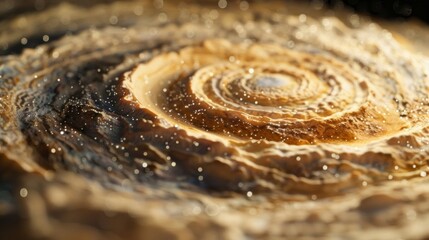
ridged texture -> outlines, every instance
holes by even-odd
[[[85,30],[0,59],[0,176],[8,180],[3,191],[7,198],[0,206],[0,227],[9,237],[56,239],[81,235],[90,238],[113,239],[117,236],[130,239],[154,238],[179,239],[313,238],[386,239],[397,237],[414,239],[429,236],[422,224],[427,223],[429,191],[426,178],[429,158],[429,59],[411,50],[403,38],[399,44],[393,35],[375,24],[357,24],[358,15],[354,15],[345,23],[334,17],[324,18],[286,13],[292,9],[302,9],[300,5],[286,7],[280,3],[231,6],[226,11],[188,3],[178,7],[156,2],[155,7],[141,2],[118,3],[97,5],[83,14],[78,7],[63,5],[28,17],[25,23],[41,24],[47,19],[67,15],[74,30]],[[12,46],[20,37],[19,31],[31,34],[38,28],[22,24],[20,18],[8,20],[1,28],[10,29],[10,34],[0,37],[2,46]],[[106,12],[111,13],[110,24],[123,26],[85,29],[89,26],[104,26]],[[64,28],[54,24],[51,29],[53,34]]]

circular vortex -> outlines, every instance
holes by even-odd
[[[0,177],[6,179],[5,187],[0,186],[0,196],[7,195],[5,202],[0,201],[0,229],[11,236],[59,239],[66,232],[79,232],[105,239],[128,236],[132,239],[150,238],[181,239],[315,238],[319,237],[357,239],[363,231],[371,239],[381,238],[376,231],[383,229],[385,237],[421,238],[429,234],[425,228],[409,231],[427,222],[429,194],[427,175],[429,157],[429,61],[427,57],[411,50],[406,41],[373,23],[356,23],[360,16],[354,15],[342,21],[335,17],[309,16],[295,13],[280,3],[250,3],[243,1],[237,6],[209,8],[193,3],[183,3],[178,7],[162,2],[119,2],[96,6],[86,9],[68,4],[62,4],[23,18],[3,19],[0,28],[9,34],[0,36],[2,51],[18,52],[38,33],[37,26],[43,26],[42,43],[18,53],[0,56]],[[13,228],[6,224],[12,218],[18,224]],[[64,25],[70,27],[71,33],[63,33]]]
[[[282,46],[270,44],[234,44],[226,40],[207,40],[201,46],[185,48],[176,53],[166,53],[156,57],[149,62],[140,65],[126,76],[125,85],[142,106],[149,108],[162,109],[161,118],[175,121],[182,120],[204,130],[246,140],[266,140],[294,144],[313,144],[325,142],[340,143],[368,140],[407,128],[407,123],[396,113],[392,114],[398,107],[392,96],[398,94],[397,89],[389,89],[387,95],[381,87],[385,86],[383,76],[372,75],[371,83],[366,75],[333,57],[290,50]]]
[[[326,48],[309,51],[288,48],[279,44],[250,42],[238,43],[224,39],[208,39],[201,42],[158,54],[123,74],[124,104],[133,105],[146,115],[142,122],[157,129],[152,131],[150,140],[143,134],[142,139],[166,148],[175,163],[184,169],[206,169],[196,174],[209,187],[239,191],[264,191],[277,189],[282,192],[312,194],[321,197],[338,193],[367,181],[388,180],[393,177],[420,176],[422,170],[409,171],[410,166],[405,161],[403,144],[413,152],[414,158],[421,154],[425,139],[418,139],[411,132],[427,131],[427,99],[424,94],[419,96],[417,89],[427,89],[427,75],[423,66],[413,70],[413,74],[418,74],[422,81],[404,82],[409,77],[387,65],[379,69],[364,65],[363,61]],[[374,50],[382,46],[371,46],[371,57],[387,57]],[[397,47],[391,44],[389,51]],[[222,175],[222,171],[234,174]],[[162,130],[170,132],[161,135]],[[375,150],[364,151],[367,147]]]

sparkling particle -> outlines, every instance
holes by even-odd
[[[28,190],[25,188],[21,188],[20,191],[20,195],[22,198],[26,198],[28,195]]]
[[[48,42],[50,38],[49,37],[48,35],[44,35],[42,38],[44,42]]]
[[[249,3],[246,1],[241,1],[240,4],[240,9],[243,11],[245,11],[249,9]]]
[[[300,14],[302,15],[299,15],[298,20],[299,18],[299,21],[303,23],[306,22],[307,18],[308,17],[304,14]]]
[[[25,38],[21,38],[21,43],[22,45],[26,45],[28,43],[28,39],[24,37]]]
[[[114,25],[118,23],[118,17],[116,16],[111,16],[109,19],[110,24]]]
[[[168,17],[166,13],[160,13],[158,16],[158,21],[161,22],[166,22],[168,19]]]
[[[226,0],[219,0],[218,3],[219,8],[223,9],[227,7],[228,4]]]

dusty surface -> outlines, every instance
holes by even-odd
[[[383,23],[382,27],[360,16],[341,11],[336,16],[316,5],[308,8],[293,4],[265,3],[233,3],[226,7],[220,2],[203,6],[187,3],[174,6],[156,0],[153,4],[132,1],[82,7],[63,4],[39,12],[2,20],[0,41],[3,51],[17,51],[40,35],[43,43],[20,53],[0,56],[0,231],[8,238],[53,239],[282,239],[424,239],[429,237],[429,190],[427,177],[429,154],[429,61],[424,43],[428,37],[427,28],[416,23]],[[65,28],[70,30],[69,36],[53,38],[63,34]]]

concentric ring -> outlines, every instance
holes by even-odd
[[[234,1],[217,1],[213,9],[185,2],[178,7],[163,1],[134,1],[99,5],[86,9],[66,4],[14,19],[0,19],[7,34],[0,41],[4,51],[15,52],[17,46],[24,48],[23,53],[0,56],[0,179],[12,179],[0,187],[0,229],[6,222],[20,223],[19,228],[8,228],[6,232],[22,229],[23,238],[35,238],[31,229],[43,233],[36,238],[58,239],[70,232],[83,232],[106,239],[131,235],[130,239],[151,238],[146,234],[156,232],[155,238],[173,239],[178,232],[185,239],[299,238],[300,234],[316,237],[356,239],[364,232],[377,240],[380,228],[394,237],[427,236],[427,228],[416,234],[416,227],[427,223],[429,191],[427,185],[429,145],[429,59],[396,41],[393,35],[375,24],[358,23],[360,16],[351,14],[349,19],[293,14],[289,4],[237,1],[240,6],[232,7]],[[39,33],[43,43],[34,48],[26,48]],[[61,38],[64,24],[71,27],[70,32]]]
[[[393,100],[386,102],[384,108],[377,108],[375,103],[384,100],[377,94],[377,87],[364,76],[347,65],[331,57],[289,50],[280,46],[264,44],[235,44],[225,40],[207,40],[200,46],[184,48],[177,53],[167,53],[156,57],[148,63],[142,64],[132,72],[128,73],[124,84],[143,107],[155,112],[161,109],[166,118],[183,121],[204,130],[242,139],[261,139],[294,144],[312,144],[324,142],[340,143],[371,139],[403,129],[406,125],[395,112],[396,106]]]

